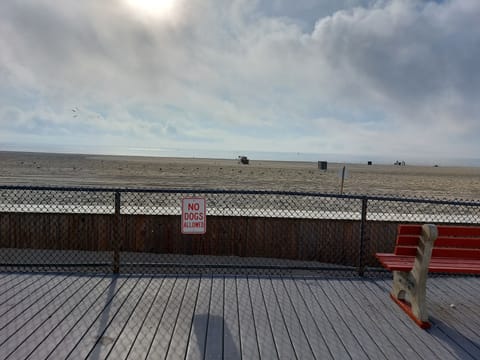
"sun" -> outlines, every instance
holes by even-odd
[[[158,18],[163,17],[167,18],[172,16],[175,6],[178,0],[125,0],[126,4],[134,10],[140,13],[145,16]]]

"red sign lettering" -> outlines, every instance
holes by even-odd
[[[186,198],[182,199],[182,217],[181,221],[182,227],[182,234],[205,234],[206,230],[206,202],[205,198],[195,198]]]

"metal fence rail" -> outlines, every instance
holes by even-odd
[[[361,275],[379,266],[374,257],[375,252],[388,252],[393,250],[397,224],[406,222],[419,223],[469,224],[476,225],[480,223],[480,202],[437,200],[416,198],[267,191],[185,190],[51,187],[0,186],[0,268],[6,270],[72,271],[127,272],[171,272],[178,273],[219,272],[262,273],[320,271]],[[181,232],[181,202],[183,197],[205,197],[207,204],[207,232],[203,235],[186,235]]]

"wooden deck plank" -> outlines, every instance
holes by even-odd
[[[438,286],[438,283],[446,279],[438,278],[434,278],[428,280],[427,298],[427,302],[429,310],[429,317],[435,329],[440,331],[447,341],[445,342],[451,351],[460,352],[462,353],[462,358],[468,358],[463,352],[469,354],[471,358],[477,359],[480,352],[480,339],[477,331],[478,323],[477,319],[479,311],[471,312],[465,307],[461,305],[464,300],[468,301],[468,295],[460,292],[456,289],[451,289],[447,286]],[[460,305],[453,308],[449,307],[452,302]],[[472,322],[477,323],[477,327],[473,325]]]
[[[62,340],[64,336],[70,332],[75,325],[87,312],[90,308],[98,299],[100,294],[107,289],[107,287],[110,283],[110,278],[101,278],[90,292],[88,292],[82,297],[74,298],[74,304],[71,309],[67,310],[65,316],[59,320],[59,322],[46,332],[41,343],[35,346],[26,358],[33,357],[37,357],[44,360]]]
[[[62,339],[58,341],[56,346],[49,354],[47,358],[54,359],[65,359],[82,340],[84,336],[101,316],[102,314],[106,314],[111,307],[111,303],[115,300],[115,296],[122,291],[124,292],[130,290],[125,277],[110,277],[107,288],[102,293],[98,294],[98,297],[93,305],[89,307],[87,311],[83,315],[76,323],[67,325],[71,329],[66,333],[64,334]],[[126,289],[124,289],[124,285],[126,285]]]
[[[112,349],[123,329],[129,320],[134,310],[138,305],[145,291],[150,284],[151,278],[140,277],[130,293],[126,298],[117,311],[111,318],[110,322],[104,326],[103,331],[101,327],[99,327],[95,330],[97,341],[92,336],[92,340],[88,343],[93,345],[89,351],[90,346],[84,344],[82,345],[83,349],[77,346],[78,351],[73,353],[69,356],[73,358],[102,359],[106,358]]]
[[[336,311],[345,324],[349,327],[354,339],[358,342],[365,353],[374,358],[383,358],[386,356],[379,347],[368,330],[363,325],[361,321],[358,317],[358,313],[362,311],[358,306],[352,306],[352,301],[347,301],[352,295],[348,296],[345,298],[336,291],[336,287],[340,287],[339,280],[318,280],[317,282],[331,302]]]
[[[405,335],[405,339],[411,343],[423,359],[458,359],[458,357],[436,337],[430,333],[439,334],[432,328],[427,331],[421,329],[413,323],[411,319],[392,301],[389,295],[391,288],[391,279],[386,283],[381,279],[373,281],[362,284],[374,293],[372,299],[378,303],[378,309],[385,309],[384,315],[391,319],[391,323],[396,325],[396,329],[401,330]],[[468,358],[468,353],[464,355]]]
[[[456,286],[460,286],[461,288],[465,289],[466,293],[470,295],[469,298],[473,298],[474,299],[480,297],[480,277],[459,277],[457,281],[455,283]]]
[[[183,358],[254,359],[289,358],[346,359],[350,358],[441,359],[477,359],[480,352],[479,330],[480,315],[478,299],[480,290],[480,278],[434,277],[429,279],[427,300],[431,310],[433,327],[427,331],[419,329],[389,298],[391,279],[341,279],[253,276],[183,277],[179,276],[130,277],[57,274],[7,274],[2,278],[6,284],[24,284],[10,287],[5,299],[16,299],[22,301],[0,317],[5,337],[0,328],[0,351],[2,359],[88,358],[93,359]],[[34,289],[35,282],[43,285],[29,297],[25,296],[28,288]],[[450,303],[456,303],[456,308],[450,308]],[[27,284],[34,276],[37,281]],[[4,318],[11,319],[4,325]]]
[[[410,336],[416,336],[420,340],[420,345],[415,349],[426,359],[471,359],[470,355],[462,349],[454,346],[446,340],[450,340],[438,328],[433,327],[427,331],[421,329],[413,323],[409,317],[390,299],[389,293],[391,286],[391,280],[384,280],[380,279],[375,281],[374,285],[379,290],[385,294],[382,299],[385,302],[390,304],[388,306],[392,308],[398,319],[406,325],[409,329]],[[462,355],[459,358],[457,354]],[[412,341],[416,338],[412,337]],[[366,285],[369,286],[368,282]]]
[[[461,302],[458,293],[446,295],[442,288],[437,286],[440,279],[435,279],[435,281],[430,280],[428,290],[431,295],[428,298],[429,313],[432,323],[442,331],[447,336],[458,344],[474,358],[480,353],[480,337],[477,332],[479,325],[476,323],[472,324],[473,320],[478,312],[472,312],[465,308]],[[451,301],[458,304],[454,308],[450,307]]]
[[[443,293],[449,298],[451,297],[452,299],[451,303],[460,302],[471,307],[478,307],[479,303],[478,300],[480,297],[480,277],[478,278],[470,277],[466,278],[462,277],[454,277],[455,281],[451,281],[452,278],[445,278],[441,277],[439,278],[435,278],[433,284]]]
[[[349,356],[353,359],[367,359],[368,357],[362,345],[355,336],[355,332],[351,329],[351,324],[347,324],[339,313],[334,304],[339,301],[338,297],[329,297],[323,290],[322,281],[327,281],[322,279],[318,280],[314,279],[306,279],[305,282],[316,300],[320,303],[325,312],[326,315],[329,319],[329,323],[334,327],[337,334],[344,344]]]
[[[169,276],[164,279],[151,308],[147,314],[146,318],[137,335],[135,341],[128,354],[128,359],[145,359],[148,353],[151,344],[165,312],[166,307],[169,302],[177,280],[177,277]]]
[[[4,291],[6,286],[10,286],[8,284],[13,282],[16,281],[22,281],[25,276],[21,276],[24,274],[14,273],[10,273],[12,274],[6,273],[2,273],[2,276],[0,280],[0,290],[3,294],[3,290]],[[33,274],[29,274],[27,275],[33,276]]]
[[[207,335],[205,349],[205,359],[223,359],[224,322],[223,318],[224,308],[224,281],[223,277],[214,276],[212,280],[212,286],[210,304],[208,315],[208,320]]]
[[[455,283],[447,282],[447,286],[455,292],[459,292],[466,295],[461,297],[460,301],[466,305],[473,313],[478,314],[480,311],[480,304],[478,300],[480,297],[480,277],[466,277],[460,278]],[[480,318],[475,316],[475,320],[480,323]]]
[[[62,282],[62,286],[57,287],[38,300],[34,307],[27,311],[22,313],[22,315],[17,317],[10,323],[0,331],[0,338],[4,339],[0,346],[0,354],[5,354],[5,358],[13,352],[23,343],[28,340],[31,334],[54,314],[56,310],[72,297],[89,279],[85,277],[68,277],[66,281]]]
[[[347,359],[351,358],[344,343],[344,340],[339,335],[336,328],[327,315],[324,306],[325,302],[318,299],[312,292],[305,279],[290,279],[286,281],[291,281],[296,286],[299,293],[312,315],[312,316],[321,332],[324,339],[327,344],[331,354],[335,357]]]
[[[79,302],[79,298],[82,299],[96,287],[101,278],[88,277],[81,277],[77,283],[77,288],[72,288],[68,297],[64,302],[55,305],[55,302],[61,299],[64,293],[49,305],[49,309],[44,309],[41,316],[36,319],[37,324],[31,321],[27,324],[29,328],[22,331],[22,336],[17,348],[9,356],[15,359],[23,359],[28,357],[45,339],[49,334],[52,329],[59,325]]]
[[[372,325],[377,326],[379,330],[388,340],[399,354],[392,358],[404,358],[408,360],[419,359],[424,359],[421,355],[416,352],[416,346],[422,346],[420,342],[409,341],[407,336],[409,329],[402,323],[396,323],[393,316],[388,316],[384,313],[394,310],[385,306],[383,302],[377,300],[369,288],[364,285],[364,281],[360,281],[352,279],[341,283],[349,294],[355,294],[354,299],[358,301],[359,308],[367,312],[367,318],[371,319],[367,323],[373,323]]]
[[[196,277],[188,278],[188,282],[183,301],[180,306],[180,310],[169,346],[166,358],[169,359],[185,359],[192,327],[194,315],[195,315],[195,309],[199,293],[200,278]]]
[[[36,276],[26,276],[25,279],[18,278],[18,280],[9,284],[9,286],[5,286],[0,294],[0,305],[4,304],[10,300],[14,303],[17,303],[28,297],[29,295],[34,293],[37,289],[46,284],[57,277],[53,275],[48,276],[42,276],[38,275]]]
[[[167,353],[170,342],[177,320],[180,310],[180,305],[182,304],[185,294],[188,282],[188,278],[184,277],[178,277],[173,289],[172,295],[169,299],[163,315],[157,328],[147,356],[148,359],[156,359],[163,354]]]
[[[59,277],[57,278],[51,278],[50,281],[42,286],[43,292],[37,291],[31,297],[27,297],[17,304],[12,304],[9,310],[7,311],[1,316],[2,322],[0,329],[0,339],[4,339],[4,341],[14,334],[14,333],[42,311],[43,308],[48,305],[49,302],[54,300],[57,295],[74,283],[75,279],[72,277]]]
[[[95,348],[97,343],[100,342],[107,345],[114,341],[109,338],[105,338],[103,335],[110,325],[114,320],[119,312],[122,308],[125,302],[127,302],[134,290],[141,281],[139,278],[130,278],[126,280],[125,284],[115,295],[112,301],[108,302],[105,306],[91,322],[87,330],[74,347],[65,358],[68,359],[86,359],[90,352]]]
[[[459,280],[459,284],[468,289],[468,293],[472,296],[474,297],[480,294],[480,277],[474,276],[476,277],[471,276],[473,277],[459,277],[458,280]]]
[[[237,277],[236,281],[237,287],[237,301],[239,309],[240,340],[241,348],[240,350],[242,359],[260,359],[257,330],[255,324],[252,304],[248,282],[248,278],[244,277]]]
[[[135,307],[131,316],[126,323],[120,334],[117,337],[115,342],[106,358],[110,359],[119,360],[126,359],[128,356],[130,351],[133,346],[144,323],[154,304],[164,280],[163,278],[158,278],[154,277],[151,280],[140,300]]]
[[[279,298],[284,297],[289,300],[290,304],[284,306],[291,306],[297,317],[302,331],[297,332],[301,336],[302,332],[315,358],[320,359],[333,359],[333,356],[318,325],[312,312],[299,292],[293,279],[282,279],[282,282],[274,282],[274,287]],[[295,334],[294,329],[290,332]],[[287,327],[289,323],[287,320]]]
[[[204,358],[208,324],[208,314],[210,306],[212,286],[212,277],[202,277],[200,282],[197,301],[195,305],[194,314],[190,331],[189,340],[187,347],[186,359],[200,359]]]
[[[292,304],[290,296],[285,288],[282,278],[274,278],[264,281],[269,285],[270,285],[277,302],[282,315],[282,322],[288,334],[289,340],[291,343],[297,359],[316,359],[308,337],[303,327],[294,304]]]
[[[280,359],[292,359],[296,358],[305,359],[313,358],[313,355],[309,348],[308,342],[303,342],[304,349],[298,348],[299,352],[295,351],[290,333],[285,324],[285,317],[291,318],[297,316],[285,304],[284,300],[289,300],[285,299],[279,300],[273,288],[270,277],[261,277],[259,280],[261,289],[264,296],[269,321],[272,327],[272,332],[278,353]],[[298,327],[294,330],[301,332],[301,328]],[[281,307],[280,303],[285,306]],[[298,356],[303,354],[304,356]]]
[[[473,297],[464,290],[457,286],[453,287],[449,287],[449,282],[444,279],[435,279],[435,281],[429,281],[427,300],[429,303],[430,312],[440,314],[445,319],[458,320],[459,326],[465,328],[466,331],[472,334],[476,341],[480,341],[480,336],[477,330],[480,329],[480,320],[476,316],[480,311],[480,307],[478,303],[478,297]]]
[[[459,277],[454,283],[446,281],[441,285],[441,289],[450,289],[450,292],[459,293],[463,294],[456,301],[456,302],[463,305],[462,310],[466,309],[469,316],[468,322],[471,324],[470,328],[476,332],[479,337],[480,335],[480,317],[475,316],[480,313],[480,304],[478,300],[480,297],[480,277]]]
[[[224,351],[223,355],[224,359],[238,360],[241,359],[241,347],[239,318],[238,297],[235,277],[228,276],[225,277],[224,316]]]
[[[408,343],[402,341],[402,345],[407,347],[396,347],[387,336],[388,332],[393,333],[391,324],[382,327],[381,325],[385,323],[384,318],[378,323],[371,318],[378,318],[378,310],[366,304],[366,300],[361,298],[358,290],[354,291],[350,284],[350,279],[341,280],[330,280],[329,282],[345,305],[354,315],[357,321],[383,354],[380,358],[384,357],[388,359],[399,358],[404,358],[410,360],[413,358],[421,358],[411,349],[408,353],[408,357],[403,356],[404,351],[409,348]],[[374,352],[368,352],[370,356]]]
[[[9,276],[8,275],[10,274],[5,273],[1,273],[0,276],[0,287],[2,283],[6,280],[8,281],[9,280]]]
[[[248,284],[250,291],[250,295],[252,303],[252,307],[256,332],[259,346],[260,356],[262,358],[278,359],[279,357],[277,348],[274,340],[272,327],[267,314],[266,306],[260,286],[259,281],[257,277],[248,277]]]
[[[58,280],[58,276],[53,275],[49,275],[43,276],[40,275],[36,276],[26,276],[25,281],[20,281],[3,290],[3,291],[0,295],[0,317],[13,306],[21,303],[21,302],[30,300],[35,294],[37,292],[41,293],[42,287],[49,283],[53,279]]]
[[[28,300],[30,294],[34,294],[35,290],[36,289],[47,283],[54,278],[53,276],[50,278],[45,277],[43,278],[39,276],[35,277],[26,275],[24,280],[20,277],[16,278],[15,282],[10,282],[10,285],[6,286],[1,290],[0,297],[0,316],[11,310],[11,308],[15,306],[24,301]]]

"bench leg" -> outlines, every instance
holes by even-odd
[[[427,224],[422,226],[422,231],[413,267],[410,272],[393,271],[394,279],[391,297],[420,327],[425,329],[430,327],[428,320],[428,316],[426,302],[426,285],[428,273],[428,269],[430,262],[434,243],[438,235],[438,231],[435,225]]]
[[[414,269],[410,272],[393,271],[393,286],[391,296],[394,301],[422,328],[425,329],[430,327],[430,323],[428,321],[428,314],[426,304],[426,276],[420,277],[415,274]]]

